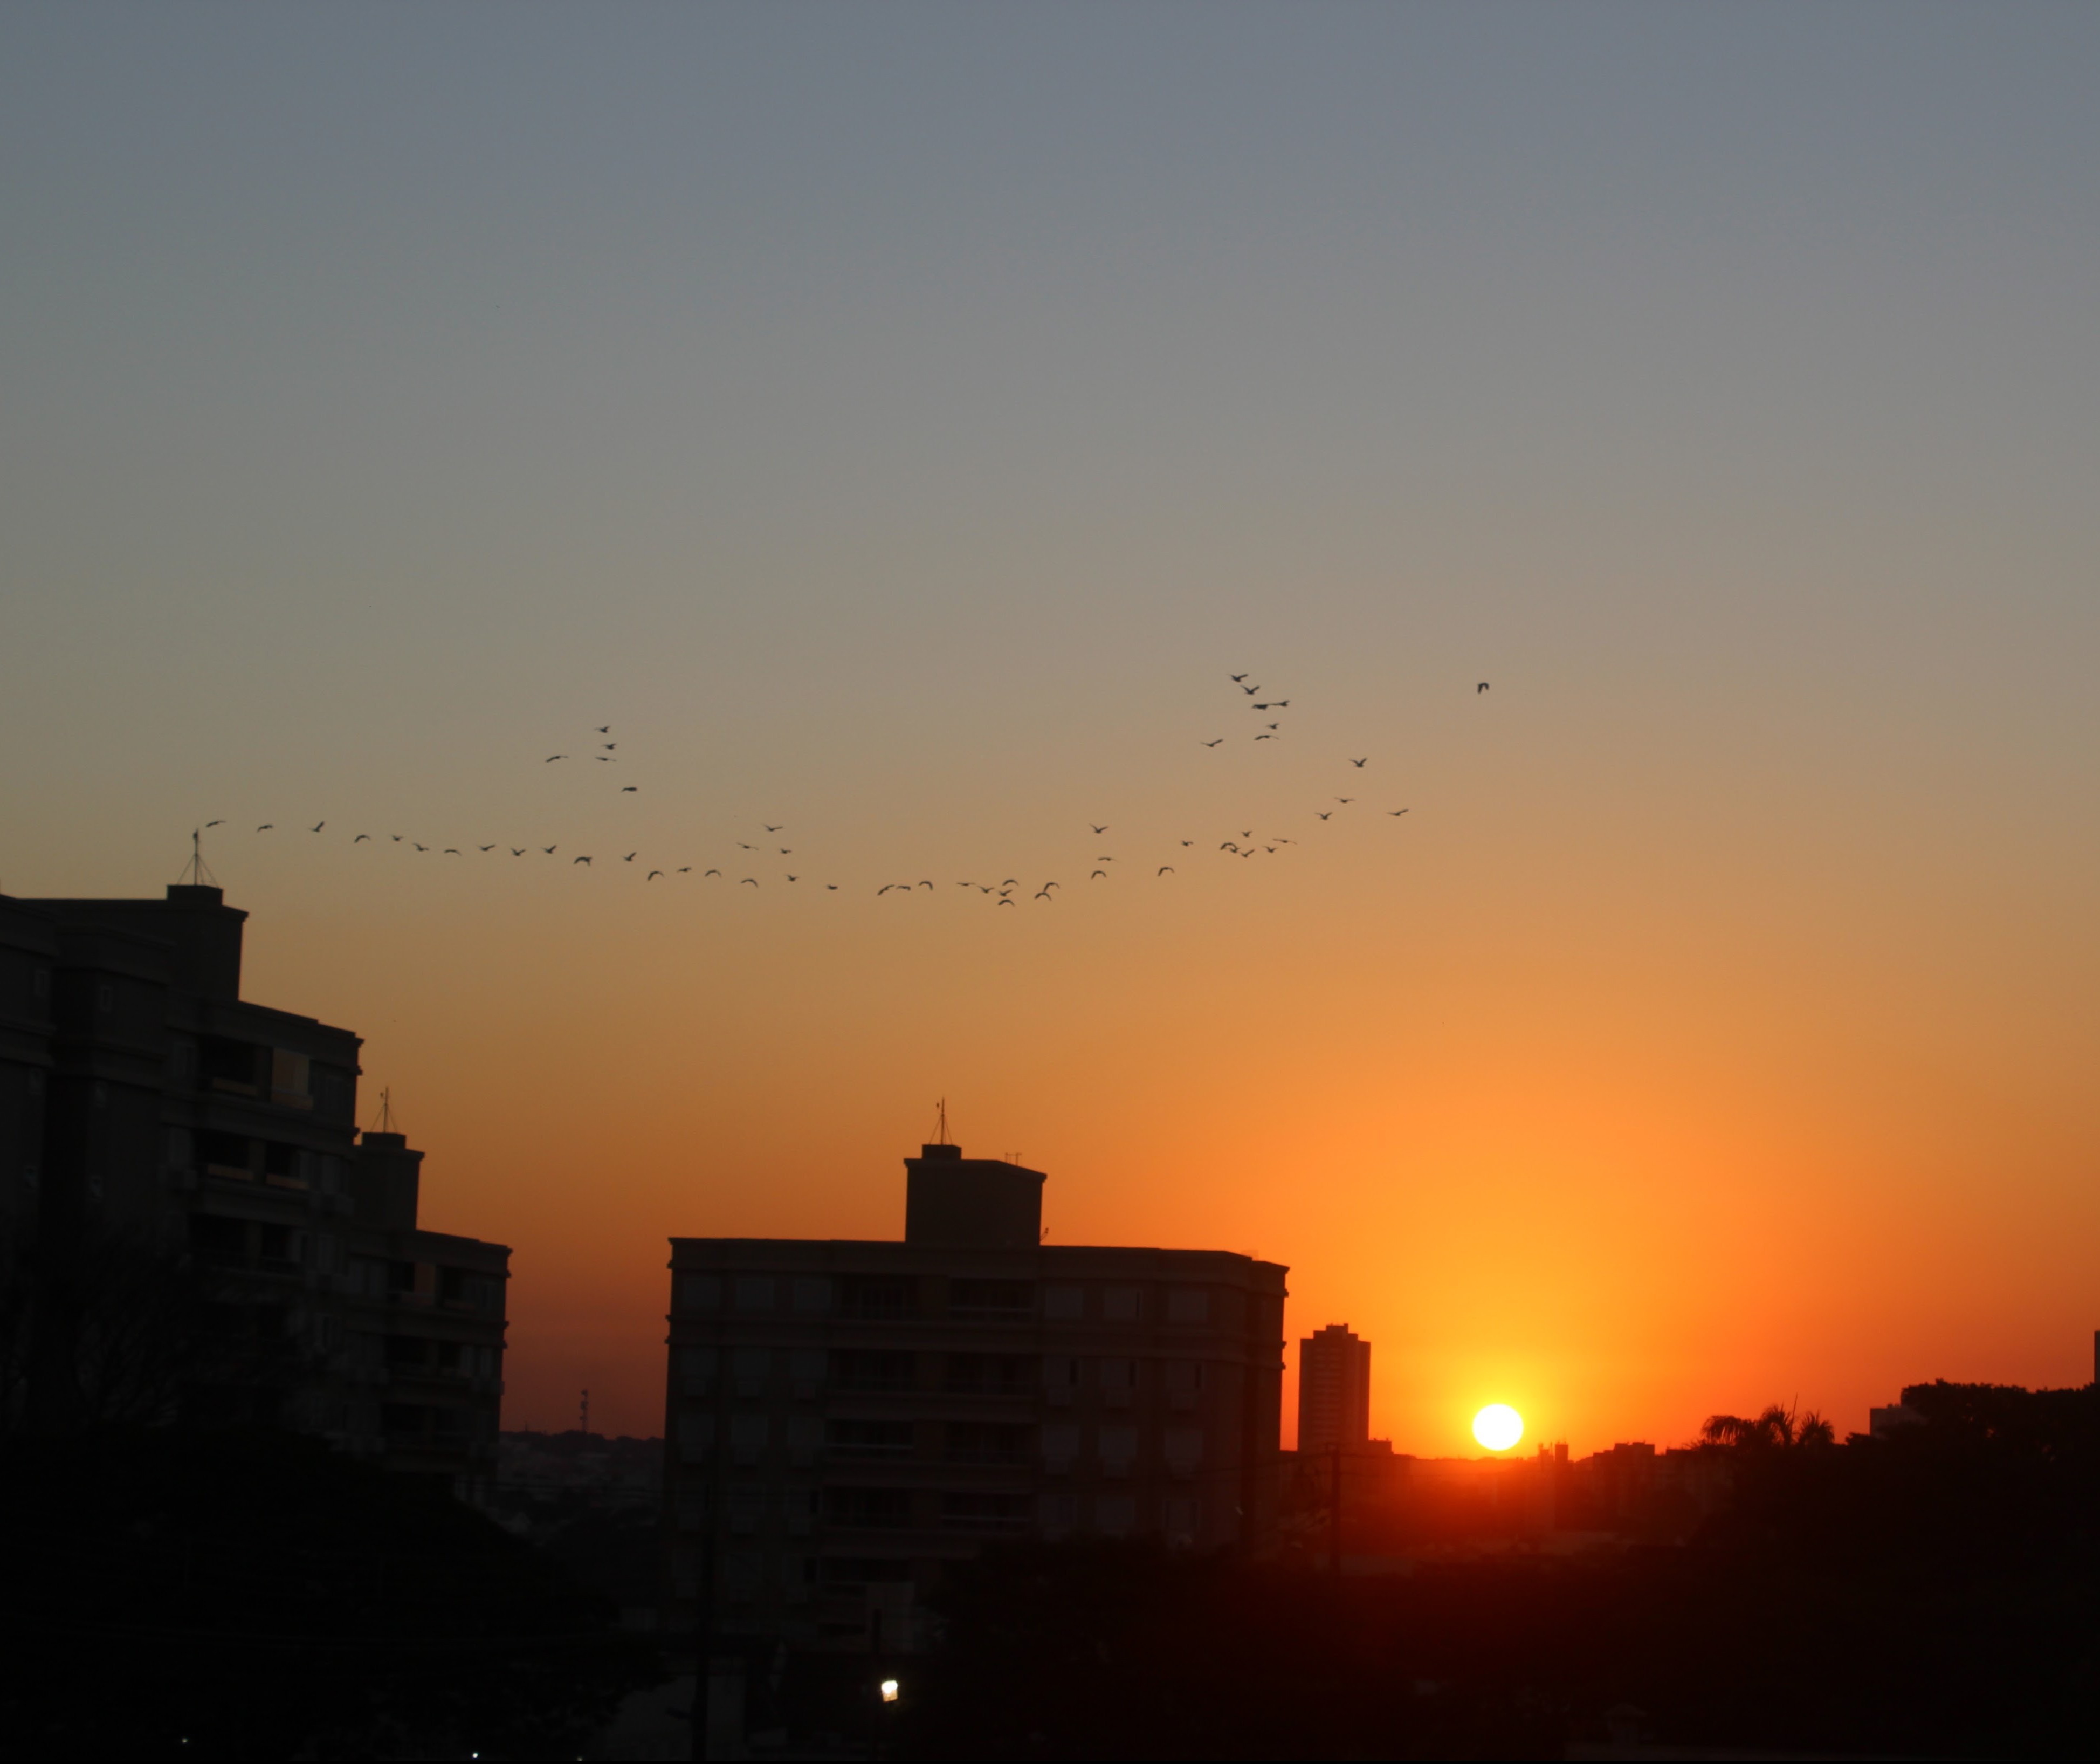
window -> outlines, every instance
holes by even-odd
[[[1077,1527],[1077,1497],[1069,1492],[1058,1491],[1043,1493],[1039,1498],[1039,1522],[1045,1532],[1053,1536],[1069,1532]]]
[[[425,1431],[426,1409],[421,1405],[386,1402],[381,1406],[382,1426],[387,1435],[393,1438],[420,1438]]]
[[[1208,1323],[1210,1315],[1210,1293],[1204,1289],[1195,1288],[1175,1288],[1167,1293],[1167,1320],[1171,1324],[1199,1324]]]
[[[677,1424],[677,1436],[681,1461],[689,1464],[704,1462],[712,1452],[715,1435],[715,1418],[712,1415],[688,1413],[680,1417]]]
[[[420,1337],[390,1336],[386,1338],[386,1364],[390,1369],[423,1368],[429,1363],[430,1343]]]
[[[1124,1358],[1108,1358],[1099,1360],[1097,1375],[1104,1403],[1112,1407],[1128,1407],[1132,1403],[1137,1382],[1138,1369],[1136,1361]]]
[[[1030,1379],[1035,1368],[1031,1356],[977,1354],[951,1354],[946,1356],[945,1388],[951,1392],[993,1395],[1023,1395],[1032,1390]]]
[[[1097,1436],[1097,1452],[1105,1470],[1111,1474],[1127,1474],[1137,1455],[1137,1431],[1133,1426],[1105,1426],[1099,1430]]]
[[[723,1560],[722,1587],[726,1596],[733,1602],[747,1603],[757,1597],[763,1579],[763,1558],[757,1550],[742,1550],[727,1552]]]
[[[816,1415],[798,1414],[788,1417],[786,1426],[787,1439],[791,1462],[805,1466],[814,1462],[823,1441],[823,1423]]]
[[[1105,1289],[1103,1297],[1103,1315],[1107,1320],[1117,1321],[1134,1321],[1142,1317],[1142,1289],[1134,1286],[1110,1286]]]
[[[282,1142],[269,1141],[263,1142],[265,1180],[269,1186],[296,1190],[306,1190],[311,1184],[300,1168],[300,1153],[296,1147]]]
[[[210,1130],[197,1134],[199,1154],[209,1174],[243,1181],[252,1181],[254,1174],[250,1161],[250,1142],[241,1135]]]
[[[771,1311],[775,1304],[775,1281],[771,1276],[739,1276],[735,1281],[735,1306],[739,1311]]]
[[[731,1533],[747,1536],[757,1532],[766,1516],[769,1491],[764,1484],[738,1484],[730,1491],[729,1514]]]
[[[240,1220],[197,1213],[188,1218],[190,1249],[200,1262],[224,1266],[245,1261],[247,1248],[247,1227]]]
[[[347,1284],[352,1293],[374,1298],[383,1298],[386,1290],[387,1279],[387,1265],[378,1258],[357,1256],[348,1258]]]
[[[1041,1431],[1042,1451],[1046,1466],[1053,1473],[1068,1472],[1079,1455],[1080,1443],[1080,1430],[1075,1424],[1045,1424]]]
[[[679,1277],[677,1284],[677,1306],[684,1310],[712,1310],[719,1308],[721,1302],[721,1280],[712,1275],[687,1274]]]
[[[1162,1439],[1163,1454],[1171,1471],[1179,1475],[1193,1475],[1202,1460],[1204,1439],[1202,1430],[1196,1428],[1174,1428],[1167,1430]]]
[[[977,1532],[1015,1532],[1026,1529],[1030,1517],[1031,1497],[1025,1493],[977,1492],[950,1492],[942,1496],[942,1524],[945,1529]]]
[[[843,1527],[868,1529],[907,1529],[911,1523],[911,1493],[904,1489],[833,1488],[824,1491],[826,1519],[832,1523]]]
[[[1022,1318],[1033,1314],[1034,1289],[1029,1282],[1016,1280],[958,1280],[951,1281],[950,1288],[950,1314],[958,1320],[991,1320]]]
[[[829,1280],[819,1277],[797,1277],[792,1284],[792,1306],[796,1313],[820,1314],[827,1311],[831,1308],[832,1284]]]
[[[1170,1406],[1178,1408],[1194,1408],[1197,1405],[1202,1386],[1203,1367],[1200,1362],[1190,1360],[1169,1360],[1165,1366],[1165,1380]]]
[[[1061,1320],[1076,1320],[1083,1318],[1085,1311],[1085,1289],[1079,1285],[1056,1284],[1044,1288],[1044,1314],[1047,1318]]]
[[[200,1068],[204,1088],[225,1093],[253,1097],[258,1094],[257,1078],[260,1050],[254,1045],[223,1037],[208,1037],[201,1044]]]
[[[859,1276],[839,1280],[837,1295],[840,1315],[867,1321],[907,1318],[916,1313],[915,1283],[906,1278]]]
[[[704,1396],[712,1387],[716,1373],[717,1351],[712,1346],[686,1346],[676,1351],[679,1367],[682,1375],[683,1393],[689,1396]]]
[[[826,1369],[826,1355],[822,1350],[795,1349],[789,1355],[789,1371],[795,1396],[805,1399],[814,1397],[823,1385]]]
[[[1127,1536],[1136,1526],[1136,1499],[1128,1494],[1101,1494],[1095,1498],[1095,1519],[1096,1529],[1108,1536]]]
[[[738,1395],[749,1397],[762,1395],[770,1379],[772,1356],[770,1351],[763,1348],[739,1347],[733,1351],[731,1359],[732,1371]]]
[[[825,1423],[825,1443],[828,1452],[838,1457],[849,1458],[900,1458],[910,1457],[915,1446],[915,1425],[907,1421],[834,1418]]]
[[[1080,1382],[1080,1361],[1070,1355],[1053,1355],[1044,1356],[1043,1365],[1043,1392],[1046,1400],[1054,1404],[1068,1404],[1072,1401],[1074,1390]]]
[[[840,1351],[831,1355],[832,1382],[836,1389],[849,1391],[900,1391],[913,1389],[915,1383],[915,1356],[909,1351]]]
[[[298,1264],[302,1258],[303,1234],[285,1226],[264,1224],[258,1228],[258,1248],[259,1258],[265,1266],[273,1262],[286,1267]]]
[[[767,1417],[761,1415],[738,1415],[730,1419],[730,1443],[733,1458],[739,1464],[752,1464],[758,1461],[769,1442],[770,1424]]]
[[[283,1049],[271,1050],[271,1102],[280,1106],[308,1111],[313,1106],[309,1056]]]
[[[951,1421],[946,1426],[946,1457],[950,1462],[1017,1465],[1030,1461],[1033,1430],[1026,1425]]]

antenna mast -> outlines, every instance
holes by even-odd
[[[936,1143],[944,1145],[950,1143],[944,1096],[938,1104]]]
[[[187,886],[218,886],[217,879],[205,864],[201,857],[201,829],[192,829],[192,857],[178,878],[179,884]]]

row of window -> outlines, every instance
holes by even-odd
[[[936,1389],[958,1395],[1028,1396],[1040,1389],[1054,1399],[1091,1384],[1114,1401],[1139,1391],[1149,1373],[1171,1396],[1193,1398],[1203,1388],[1203,1363],[1189,1359],[1145,1360],[1121,1356],[1003,1355],[964,1352],[923,1353],[912,1351],[736,1348],[726,1351],[710,1346],[685,1346],[674,1351],[682,1390],[689,1396],[711,1395],[726,1377],[736,1395],[755,1397],[769,1394],[783,1375],[797,1395],[811,1396],[821,1387],[850,1393],[891,1393]]]
[[[167,1134],[167,1161],[178,1170],[201,1167],[210,1176],[244,1182],[262,1182],[267,1186],[297,1191],[315,1189],[329,1195],[341,1191],[341,1159],[281,1142],[217,1130],[197,1131],[171,1127]]]
[[[944,1312],[929,1305],[926,1281],[911,1276],[729,1275],[690,1273],[677,1276],[675,1307],[682,1311],[717,1311],[726,1306],[739,1313],[761,1314],[783,1310],[862,1320],[905,1320],[944,1315],[954,1320],[1025,1321],[1036,1317],[1061,1321],[1138,1322],[1161,1314],[1170,1324],[1204,1324],[1211,1319],[1211,1293],[1200,1286],[1171,1286],[1162,1294],[1141,1285],[954,1279],[947,1281]]]
[[[708,1464],[725,1441],[732,1462],[755,1465],[771,1457],[776,1441],[784,1446],[790,1462],[810,1463],[819,1455],[847,1461],[907,1461],[918,1454],[920,1424],[909,1421],[805,1416],[789,1417],[779,1428],[765,1415],[735,1415],[721,1428],[712,1414],[686,1414],[677,1421],[677,1441],[682,1462]],[[951,1422],[942,1425],[941,1456],[947,1462],[1020,1466],[1039,1462],[1053,1473],[1069,1471],[1081,1460],[1087,1431],[1092,1434],[1092,1459],[1111,1474],[1127,1474],[1141,1458],[1142,1430],[1134,1424],[1107,1423],[1087,1430],[1077,1423],[1017,1424]],[[1204,1431],[1198,1426],[1170,1426],[1157,1430],[1158,1459],[1176,1474],[1193,1474],[1204,1460]]]
[[[175,1081],[212,1092],[269,1101],[278,1106],[348,1119],[354,1109],[354,1074],[341,1068],[315,1063],[308,1054],[228,1037],[206,1036],[194,1043],[179,1040],[170,1050]]]

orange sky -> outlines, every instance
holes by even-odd
[[[354,1028],[422,1148],[430,1222],[515,1245],[508,1424],[565,1425],[588,1385],[596,1425],[657,1429],[667,1236],[898,1234],[906,1156],[946,1095],[960,1142],[1044,1169],[1052,1240],[1223,1246],[1290,1264],[1291,1339],[1343,1320],[1374,1342],[1374,1422],[1405,1452],[1464,1452],[1476,1408],[1508,1400],[1539,1439],[1681,1441],[1708,1413],[1798,1399],[1851,1430],[1912,1379],[2080,1382],[2091,1374],[2100,1071],[2100,595],[2094,593],[2100,11],[1316,7],[960,8],[385,11],[15,7],[0,15],[0,219],[11,246],[0,368],[0,887],[18,895],[157,893],[213,818],[207,858],[249,922],[248,995]],[[995,910],[956,879],[1062,879],[1059,902]],[[1292,701],[1274,743],[1227,676]],[[545,763],[611,723],[618,764]],[[1216,848],[1247,827],[1299,842],[1243,862]]]

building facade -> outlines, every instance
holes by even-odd
[[[240,997],[244,912],[227,907],[217,887],[176,886],[161,900],[0,900],[0,1253],[8,1286],[6,1421],[55,1428],[104,1419],[276,1424],[318,1435],[397,1470],[448,1478],[466,1491],[495,1474],[509,1251],[502,1246],[418,1228],[419,1161],[398,1134],[356,1132],[360,1039],[355,1033]]]
[[[1302,1459],[1319,1452],[1362,1448],[1369,1439],[1370,1344],[1356,1337],[1345,1324],[1330,1324],[1300,1342],[1298,1452]]]
[[[917,1596],[991,1538],[1070,1535],[1149,1536],[1198,1549],[1260,1546],[1270,1535],[1276,1510],[1285,1268],[1227,1252],[1052,1245],[1041,1243],[1042,1173],[935,1144],[908,1160],[903,1241],[673,1239],[665,1435],[666,1625],[841,1648],[918,1646]]]

